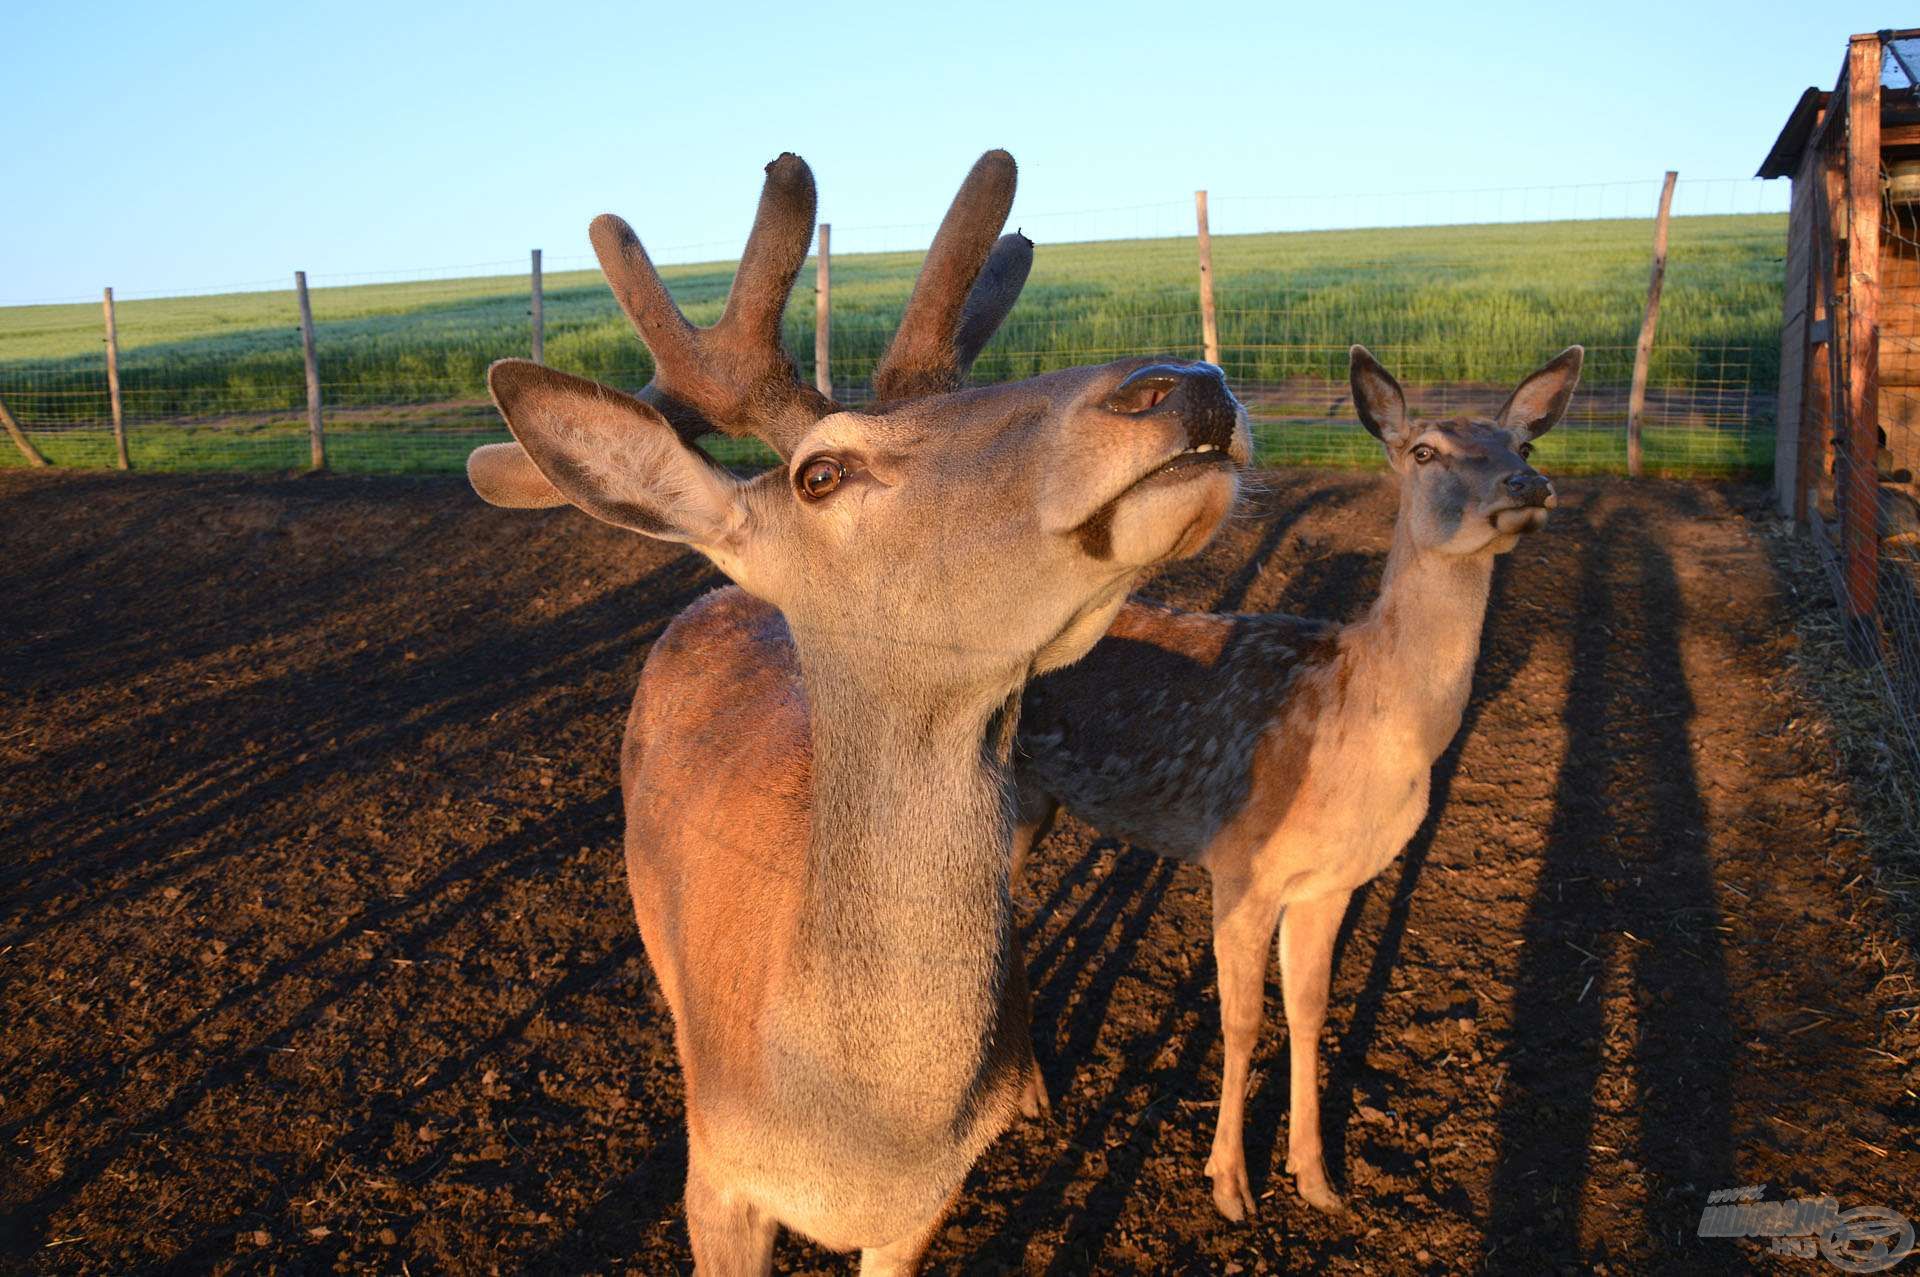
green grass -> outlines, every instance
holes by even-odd
[[[1348,344],[1365,341],[1413,388],[1452,387],[1430,403],[1457,409],[1482,402],[1570,341],[1590,347],[1582,425],[1610,429],[1567,433],[1566,462],[1605,469],[1625,454],[1617,426],[1646,287],[1650,223],[1624,220],[1254,235],[1214,239],[1224,365],[1248,391],[1272,457],[1338,463],[1371,459],[1339,400]],[[526,353],[528,316],[523,276],[316,289],[313,298],[334,465],[390,470],[452,468],[485,424],[483,369],[496,357]],[[291,292],[125,301],[117,306],[135,466],[273,468],[305,464],[303,372]],[[1678,218],[1651,378],[1655,400],[1647,447],[1682,473],[1738,472],[1764,464],[1771,447],[1771,388],[1777,379],[1783,215]],[[982,381],[1138,353],[1199,354],[1193,240],[1167,239],[1042,246],[1022,302],[975,369]],[[107,418],[98,306],[0,307],[0,397],[57,464],[110,464],[112,453],[91,430]],[[647,380],[649,361],[595,271],[547,277],[547,362],[629,388]],[[857,388],[868,377],[911,286],[917,254],[837,257],[833,276],[835,383]],[[663,273],[695,323],[716,317],[731,277],[731,262],[666,268]],[[790,309],[787,339],[810,376],[812,314],[809,270]]]
[[[310,457],[306,422],[275,418],[249,428],[212,431],[165,425],[146,426],[129,436],[133,468],[153,472],[205,470],[236,471],[286,471],[306,468]],[[393,428],[360,425],[328,431],[328,468],[349,474],[425,474],[459,472],[474,446],[507,439],[505,429],[457,430],[405,433],[405,447],[396,447]],[[1771,439],[1749,441],[1729,432],[1654,428],[1644,434],[1644,472],[1657,477],[1738,477],[1771,468]],[[1383,464],[1378,444],[1356,425],[1268,427],[1258,432],[1258,464],[1374,468]],[[1622,432],[1574,428],[1544,438],[1534,460],[1546,472],[1553,474],[1623,473],[1627,465]],[[108,468],[116,463],[112,435],[108,429],[92,428],[37,435],[37,445],[55,467]],[[718,440],[708,446],[726,461],[748,466],[770,462],[773,454],[751,441]]]

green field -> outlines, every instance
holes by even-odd
[[[1501,388],[1570,341],[1590,347],[1583,413],[1555,441],[1561,468],[1614,469],[1625,452],[1619,425],[1646,286],[1650,222],[1611,220],[1217,237],[1213,243],[1224,365],[1251,402],[1269,459],[1364,464],[1374,455],[1337,402],[1349,343],[1368,343],[1431,408],[1494,407]],[[333,464],[342,469],[400,471],[452,468],[477,439],[498,433],[485,407],[484,368],[496,357],[527,353],[527,281],[519,275],[316,289],[313,298]],[[289,468],[304,464],[304,381],[291,291],[129,301],[118,304],[123,381],[136,467]],[[1676,473],[1731,473],[1765,465],[1771,454],[1771,388],[1777,378],[1783,215],[1677,218],[1652,379],[1647,448],[1655,466]],[[1022,302],[975,370],[989,381],[1140,352],[1200,353],[1192,239],[1042,245]],[[99,306],[90,304],[0,308],[0,397],[56,464],[110,465]],[[646,380],[649,361],[595,271],[548,275],[546,359],[551,365],[633,388]],[[834,379],[855,400],[911,287],[917,254],[838,257],[834,260]],[[730,262],[665,268],[663,273],[695,323],[716,317],[732,274]],[[789,344],[811,376],[812,270],[803,272],[788,325]]]

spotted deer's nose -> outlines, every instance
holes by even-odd
[[[1227,449],[1232,442],[1238,419],[1239,405],[1228,388],[1222,370],[1208,363],[1150,365],[1129,375],[1109,396],[1103,405],[1111,411],[1133,416],[1173,417],[1185,425],[1190,447]]]
[[[1505,483],[1510,498],[1521,506],[1547,506],[1553,494],[1551,483],[1546,477],[1529,468],[1515,472],[1506,478]]]

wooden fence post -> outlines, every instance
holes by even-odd
[[[111,418],[116,447],[117,467],[123,471],[130,470],[130,458],[125,430],[122,392],[118,366],[118,352],[115,307],[112,287],[106,287],[103,293],[103,309],[105,325],[106,361]]]
[[[544,363],[544,329],[542,249],[531,249],[531,358],[534,363]]]
[[[1832,405],[1830,362],[1834,341],[1834,264],[1830,248],[1833,223],[1826,191],[1826,163],[1816,154],[1802,171],[1810,171],[1808,208],[1805,322],[1800,352],[1803,362],[1799,415],[1795,421],[1780,420],[1778,429],[1797,431],[1792,515],[1797,525],[1806,526],[1823,517],[1818,508],[1818,491],[1832,437]]]
[[[324,432],[322,418],[321,397],[314,329],[306,276],[303,270],[295,273],[303,348],[310,434],[310,453],[311,469],[324,469],[326,465]]]
[[[1850,646],[1857,660],[1872,660],[1880,654],[1877,614],[1879,493],[1878,488],[1878,278],[1881,246],[1880,103],[1881,44],[1877,35],[1853,36],[1848,55],[1847,144],[1847,188],[1849,232],[1847,289],[1848,369],[1845,463],[1835,487],[1840,506],[1843,574],[1846,583]]]
[[[1653,256],[1647,301],[1636,349],[1628,409],[1627,440],[1628,474],[1638,478],[1642,472],[1642,424],[1650,360],[1656,329],[1667,257],[1669,212],[1677,176],[1677,171],[1666,171],[1657,212]]]
[[[1195,192],[1198,237],[1199,289],[1203,343],[1203,355],[1206,362],[1219,366],[1221,361],[1214,293],[1207,191],[1203,189]]]
[[[50,463],[36,448],[5,407],[4,403],[0,403],[0,425],[31,467],[47,467]]]
[[[816,264],[815,386],[822,394],[832,399],[832,384],[830,368],[830,224],[822,222],[819,227]]]

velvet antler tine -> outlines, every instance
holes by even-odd
[[[589,234],[604,273],[621,306],[653,356],[654,376],[637,397],[661,413],[688,442],[710,431],[757,436],[784,455],[812,422],[834,410],[832,403],[801,382],[780,339],[780,319],[788,290],[803,258],[812,220],[813,185],[810,171],[797,156],[784,155],[769,165],[760,211],[722,321],[711,329],[695,329],[673,300],[637,236],[623,219],[608,213],[594,220]]]
[[[810,250],[817,205],[815,182],[809,167],[798,155],[783,153],[765,167],[766,177],[754,222],[717,329],[741,334],[743,339],[779,345],[782,316],[796,278]]]
[[[897,333],[874,373],[875,398],[884,402],[949,391],[959,386],[960,372],[955,340],[968,298],[1011,208],[1018,173],[1012,157],[1002,149],[984,153],[967,176],[942,222],[917,279]]]
[[[602,214],[591,222],[589,237],[604,275],[624,312],[654,357],[656,365],[691,367],[696,362],[695,331],[670,295],[638,237],[624,219],[612,214]]]
[[[998,329],[1020,296],[1033,265],[1033,243],[1020,233],[1014,232],[1000,237],[968,296],[955,341],[957,374],[963,378],[984,347]]]

